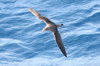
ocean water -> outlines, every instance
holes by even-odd
[[[0,0],[0,66],[100,66],[100,0]],[[28,8],[31,8],[35,10],[41,14],[42,15],[47,17],[52,21],[57,24],[64,24],[64,26],[63,27],[59,27],[58,29],[60,33],[65,47],[67,52],[67,58],[65,57],[64,56],[59,49],[55,41],[51,32],[49,31],[42,32],[41,30],[45,27],[45,25],[42,21],[38,19],[28,11]]]

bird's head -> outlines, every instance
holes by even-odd
[[[63,24],[60,25],[63,26]]]

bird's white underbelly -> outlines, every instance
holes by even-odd
[[[47,24],[45,28],[42,30],[49,30],[53,32],[55,31],[56,26],[51,24]]]
[[[55,31],[55,27],[47,27],[47,30],[49,30],[53,32]]]

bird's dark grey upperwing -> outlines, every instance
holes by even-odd
[[[64,55],[65,56],[67,57],[65,49],[63,44],[62,41],[61,37],[57,29],[54,33],[53,31],[54,37],[54,38],[56,41],[58,45],[58,46]]]
[[[46,17],[42,16],[37,12],[34,10],[30,8],[29,7],[29,11],[38,18],[45,22],[46,24],[49,23],[53,23]]]

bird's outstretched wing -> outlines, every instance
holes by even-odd
[[[54,38],[56,41],[58,45],[58,46],[64,55],[65,56],[67,57],[67,55],[63,44],[62,41],[61,37],[57,29],[54,33],[53,31],[54,37]]]
[[[46,23],[53,23],[46,17],[42,16],[37,12],[34,10],[30,8],[28,8],[30,12],[38,18],[45,22]]]

